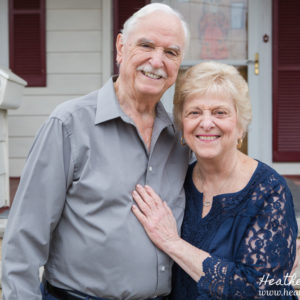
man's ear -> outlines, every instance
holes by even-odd
[[[117,36],[116,41],[116,47],[117,53],[116,60],[118,65],[120,65],[122,61],[123,51],[123,46],[124,48],[123,41],[123,37],[121,33],[120,32]]]

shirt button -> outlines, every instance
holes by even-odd
[[[151,165],[150,167],[149,165],[149,171],[151,172],[153,170]]]
[[[163,273],[166,269],[166,268],[164,265],[160,267],[160,269]]]

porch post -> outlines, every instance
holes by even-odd
[[[0,65],[7,67],[8,67],[9,63],[9,33],[8,12],[8,0],[0,0]]]

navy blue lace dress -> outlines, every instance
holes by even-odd
[[[173,300],[228,299],[297,299],[295,292],[290,284],[292,278],[288,277],[294,262],[296,250],[297,225],[295,217],[292,197],[284,179],[271,168],[262,162],[258,162],[258,166],[246,187],[237,193],[219,195],[215,197],[210,212],[202,219],[202,204],[203,196],[195,187],[192,180],[192,173],[195,163],[190,165],[185,183],[186,199],[186,209],[182,229],[182,235],[183,239],[195,246],[211,254],[203,263],[203,270],[205,274],[197,283],[178,266],[174,265],[172,295],[169,297]]]

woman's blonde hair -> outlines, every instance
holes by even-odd
[[[178,79],[174,99],[174,110],[173,110],[175,122],[179,129],[182,130],[182,118],[183,106],[186,99],[188,97],[195,94],[204,95],[208,93],[222,96],[223,95],[231,97],[234,101],[237,113],[238,123],[245,134],[247,132],[248,126],[252,118],[252,112],[251,105],[248,93],[248,85],[244,79],[235,67],[221,63],[215,62],[204,62],[194,66],[189,69]]]

